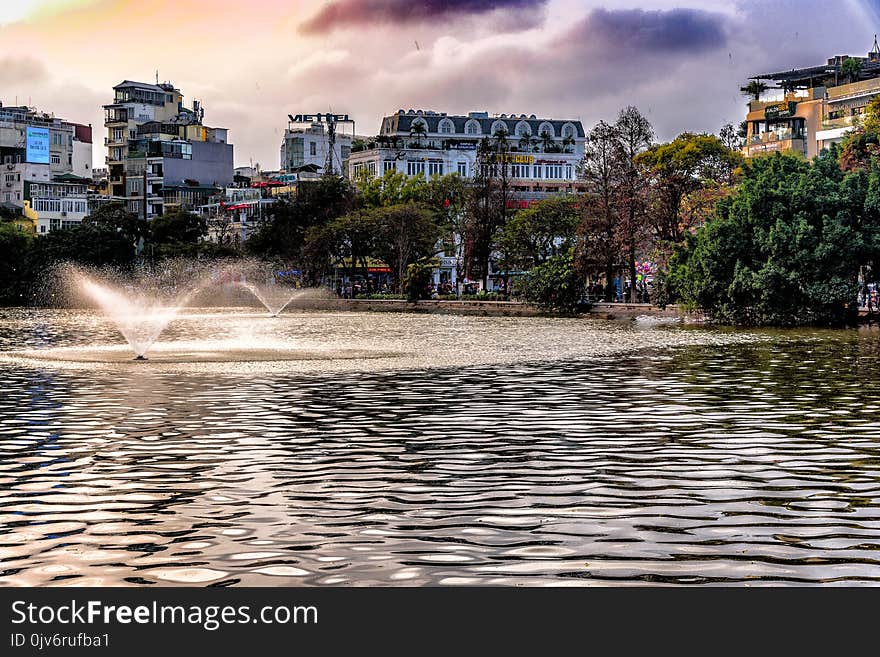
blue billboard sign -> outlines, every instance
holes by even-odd
[[[41,164],[50,164],[50,134],[48,128],[26,127],[26,160],[28,163]]]

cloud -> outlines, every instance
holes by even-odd
[[[645,11],[640,9],[624,10],[595,9],[574,29],[571,38],[584,40],[608,49],[628,51],[633,60],[642,60],[646,55],[660,53],[695,53],[723,46],[727,39],[725,25],[726,17],[721,14],[697,9],[680,9]]]
[[[0,59],[0,85],[7,87],[11,87],[20,84],[30,84],[44,82],[49,78],[48,70],[43,63],[35,59],[28,57],[6,57]]]
[[[484,14],[498,10],[526,13],[530,10],[543,9],[548,0],[424,0],[420,1],[406,0],[336,0],[331,2],[314,16],[300,26],[299,31],[304,34],[324,34],[340,28],[353,28],[378,25],[391,25],[449,20],[457,17]],[[526,16],[528,26],[533,25],[532,17]]]

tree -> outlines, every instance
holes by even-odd
[[[741,88],[741,91],[744,95],[749,97],[756,101],[760,101],[762,94],[768,90],[768,86],[763,82],[759,80],[751,80],[746,86]]]
[[[151,241],[156,245],[185,244],[192,245],[196,244],[207,235],[207,221],[199,215],[183,211],[174,211],[156,217],[150,223],[150,233]]]
[[[116,201],[99,205],[89,216],[84,219],[83,223],[93,225],[120,233],[128,239],[133,245],[138,243],[141,238],[146,238],[149,232],[148,222],[139,215],[128,211],[124,203]]]
[[[716,136],[685,133],[669,143],[654,146],[636,157],[636,162],[645,169],[650,179],[652,202],[649,215],[655,238],[668,250],[683,241],[685,233],[694,227],[693,223],[686,224],[682,219],[682,206],[688,195],[710,186],[720,186],[733,184],[736,170],[743,165],[743,155],[728,148]]]
[[[612,283],[617,265],[619,252],[617,241],[618,209],[616,201],[620,185],[620,170],[621,152],[615,128],[604,121],[600,121],[586,137],[584,158],[581,164],[581,174],[594,201],[586,205],[582,223],[578,232],[578,247],[575,258],[581,271],[592,270],[597,260],[601,261],[606,281],[606,301],[613,301]]]
[[[245,245],[248,252],[258,256],[278,259],[290,265],[304,266],[304,248],[307,231],[312,227],[325,225],[335,218],[346,214],[356,208],[358,200],[355,188],[340,176],[324,176],[316,181],[302,181],[298,184],[296,197],[292,200],[281,199],[273,205],[271,213]],[[309,271],[305,277],[307,282],[317,283],[316,273]]]
[[[686,244],[676,252],[670,264],[669,281],[674,292],[688,305],[700,307],[718,321],[749,325],[791,325],[804,324],[843,325],[854,320],[859,271],[880,261],[880,169],[849,173],[841,172],[833,153],[826,153],[812,164],[793,155],[778,154],[746,163],[742,183],[734,194],[718,204],[715,217],[687,238]]]
[[[434,213],[420,204],[409,203],[395,206],[377,208],[371,211],[370,220],[375,229],[374,255],[387,264],[395,274],[395,281],[399,293],[402,289],[408,266],[412,264],[423,262],[437,254],[436,246],[444,228],[438,224]]]
[[[519,142],[519,146],[521,151],[526,152],[531,152],[533,147],[535,146],[537,142],[530,132],[524,132],[520,137]]]
[[[553,136],[546,130],[543,130],[539,135],[539,139],[542,146],[543,152],[549,152],[550,149],[555,143]]]
[[[15,224],[5,221],[0,221],[0,305],[20,305],[26,300],[28,283],[27,268],[27,261],[33,238],[30,233],[19,229]]]
[[[859,81],[863,70],[863,63],[861,60],[854,58],[848,57],[842,62],[841,66],[840,73],[847,82],[852,83]]]
[[[731,150],[739,150],[742,145],[742,140],[737,129],[731,123],[727,123],[719,130],[719,141]]]
[[[385,207],[419,201],[423,194],[428,183],[424,175],[408,176],[395,170],[389,170],[380,178],[374,178],[362,184],[362,199],[365,206],[370,207]]]
[[[621,206],[618,215],[621,219],[620,233],[623,247],[627,257],[627,264],[630,282],[630,303],[637,303],[637,277],[636,262],[638,242],[643,231],[646,206],[646,179],[636,162],[636,158],[651,145],[654,138],[654,131],[650,122],[634,106],[629,106],[620,112],[614,127],[620,153],[620,165],[622,169],[618,191],[618,201]]]
[[[352,270],[360,268],[366,273],[368,269],[368,259],[375,251],[375,242],[377,234],[377,227],[374,215],[367,210],[358,210],[334,219],[325,225],[314,226],[307,230],[304,252],[308,269],[318,275],[326,273],[331,266],[349,263]]]
[[[574,246],[578,226],[581,219],[582,211],[580,199],[561,197],[544,200],[527,209],[518,211],[502,230],[498,248],[503,255],[502,266],[508,270],[514,269],[526,271],[542,264],[552,257],[571,251]]]
[[[525,299],[542,309],[555,312],[570,313],[576,312],[583,296],[584,288],[583,278],[578,274],[574,261],[574,254],[571,249],[561,254],[553,256],[530,271],[525,280],[523,290]]]
[[[469,185],[462,228],[464,271],[464,278],[482,281],[485,290],[488,286],[490,260],[499,232],[507,222],[507,172],[506,153],[499,153],[498,149],[503,147],[503,140],[491,140],[485,137],[478,146],[475,174]]]
[[[26,280],[35,281],[61,263],[68,262],[89,266],[100,267],[110,266],[123,268],[132,265],[135,260],[135,250],[127,235],[107,226],[83,222],[78,226],[65,230],[53,231],[34,240],[28,255]]]
[[[417,147],[421,148],[421,137],[427,136],[428,132],[424,122],[419,120],[414,122],[411,127],[410,136],[416,138]]]

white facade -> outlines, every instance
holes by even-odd
[[[26,198],[25,189],[25,182],[49,182],[53,179],[50,165],[25,163],[0,165],[0,202],[9,203],[23,209]]]
[[[583,158],[585,135],[581,121],[539,119],[533,115],[503,115],[491,117],[486,112],[473,112],[466,116],[454,116],[428,111],[402,111],[383,119],[382,128],[372,148],[352,153],[349,162],[349,171],[352,179],[383,176],[387,171],[396,171],[409,176],[424,175],[427,179],[452,174],[470,177],[474,175],[480,142],[504,131],[508,144],[507,175],[513,191],[523,198],[538,198],[571,190],[577,181],[577,166]]]
[[[92,143],[74,139],[72,146],[72,152],[71,173],[82,178],[89,179],[93,178],[92,162],[93,152]]]
[[[70,196],[54,198],[33,198],[30,202],[31,210],[37,213],[37,235],[44,234],[55,230],[72,228],[80,224],[89,214],[89,204],[87,195],[83,194],[79,196]]]

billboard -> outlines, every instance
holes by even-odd
[[[26,162],[37,164],[50,164],[50,134],[47,128],[29,127],[26,128]]]

